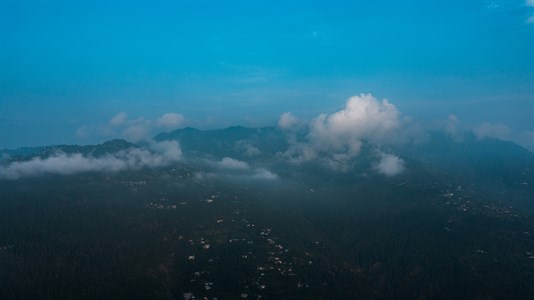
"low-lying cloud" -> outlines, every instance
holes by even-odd
[[[262,168],[258,168],[257,170],[256,168],[252,177],[256,179],[269,180],[274,180],[278,179],[278,175],[266,169]]]
[[[473,130],[474,134],[478,139],[493,138],[502,140],[506,140],[510,138],[510,131],[508,127],[502,124],[493,124],[486,122],[476,126]]]
[[[250,167],[246,162],[235,159],[229,157],[225,157],[219,162],[217,162],[217,166],[222,169],[231,170],[236,170],[241,171],[248,170],[251,168]]]
[[[243,152],[245,156],[252,157],[257,156],[261,154],[261,151],[249,141],[241,140],[236,143],[236,149]]]
[[[39,176],[48,174],[67,175],[86,172],[114,172],[132,169],[139,169],[145,167],[162,167],[181,160],[182,153],[178,142],[174,141],[163,141],[165,142],[153,143],[145,148],[132,148],[105,155],[100,157],[85,156],[80,153],[76,153],[68,154],[63,152],[59,152],[45,158],[36,157],[28,161],[14,161],[4,166],[0,166],[0,179],[15,179]]]
[[[261,167],[255,168],[251,167],[247,162],[236,159],[229,157],[225,157],[219,161],[214,162],[212,161],[208,161],[208,164],[216,167],[215,172],[205,173],[198,173],[197,175],[199,179],[206,177],[216,177],[241,180],[244,179],[267,180],[274,180],[278,179],[278,175],[266,169]]]
[[[375,169],[381,174],[388,176],[394,176],[402,173],[405,169],[405,161],[396,156],[391,154],[380,153],[380,161],[376,164]]]

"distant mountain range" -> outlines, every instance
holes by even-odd
[[[478,140],[474,135],[466,135],[459,141],[443,133],[433,132],[426,134],[422,141],[393,145],[386,147],[406,162],[407,172],[400,176],[424,177],[455,182],[466,185],[474,185],[491,196],[503,198],[507,201],[534,210],[534,200],[525,203],[534,193],[534,154],[512,142],[493,139]],[[248,128],[240,126],[228,127],[230,128],[211,130],[201,130],[189,127],[159,134],[153,138],[157,142],[173,140],[178,141],[185,159],[204,158],[218,160],[229,157],[257,165],[268,164],[283,173],[285,161],[281,154],[288,150],[290,146],[286,133],[276,127]],[[128,149],[143,147],[143,143],[135,144],[122,140],[112,140],[98,145],[59,145],[39,147],[30,147],[2,151],[10,156],[10,160],[27,160],[35,156],[47,157],[59,151],[67,154],[76,153],[98,157]],[[353,161],[354,169],[344,173],[344,176],[355,176],[370,169],[373,156],[373,145],[364,143],[360,154]],[[291,168],[311,170],[318,167],[312,161],[304,164],[291,164]]]

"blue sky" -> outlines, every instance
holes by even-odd
[[[281,113],[288,111],[304,119],[339,109],[351,95],[370,93],[379,98],[387,98],[406,116],[427,123],[447,119],[452,113],[468,128],[485,122],[506,126],[512,136],[534,137],[534,1],[206,1],[112,2],[78,1],[0,1],[0,148],[65,143],[92,143],[122,136],[119,131],[108,130],[106,123],[120,112],[128,113],[126,124],[148,126],[166,112],[185,116],[181,126],[214,128],[232,125],[258,126],[275,125]],[[151,125],[150,133],[166,129]]]

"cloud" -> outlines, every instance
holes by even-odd
[[[164,158],[172,162],[181,160],[182,156],[182,153],[181,148],[178,142],[174,140],[170,141],[166,141],[156,142],[149,145],[150,149]]]
[[[456,115],[452,114],[450,114],[445,124],[445,129],[444,127],[445,133],[446,133],[456,141],[458,142],[462,140],[463,139],[462,134],[460,128],[460,122]]]
[[[285,130],[293,128],[294,126],[298,124],[299,121],[297,117],[295,117],[292,113],[288,112],[281,114],[279,121],[278,122],[278,127]]]
[[[370,94],[359,94],[348,99],[343,109],[330,114],[321,114],[309,123],[308,133],[304,141],[296,141],[293,136],[289,136],[290,148],[282,155],[291,162],[298,163],[313,160],[319,160],[334,169],[341,170],[349,170],[349,161],[360,153],[360,149],[364,141],[377,145],[388,144],[399,140],[401,125],[400,114],[394,105],[385,99],[380,101]]]
[[[150,120],[146,120],[142,117],[135,119],[128,119],[128,114],[125,112],[119,112],[113,117],[109,120],[107,126],[102,126],[101,131],[107,136],[116,136],[118,131],[120,132],[120,136],[128,141],[133,142],[137,142],[145,140],[149,140],[151,131],[152,123]],[[89,132],[88,131],[86,126],[85,133]]]
[[[245,162],[234,159],[229,157],[225,157],[219,162],[217,164],[219,168],[230,170],[236,170],[241,171],[250,169],[249,165]]]
[[[181,126],[185,119],[183,115],[182,114],[172,113],[166,113],[160,117],[156,120],[156,124],[161,127],[172,130],[177,128]]]
[[[316,150],[312,148],[310,144],[302,142],[294,142],[289,148],[286,152],[282,154],[282,157],[286,158],[289,162],[294,163],[301,163],[313,160],[317,158],[318,154]]]
[[[139,124],[135,124],[130,126],[126,128],[122,131],[121,136],[128,141],[133,142],[138,142],[140,141],[149,139],[150,133],[150,124],[145,123],[141,123]]]
[[[526,19],[526,23],[529,24],[534,24],[534,16],[530,16]]]
[[[388,176],[393,176],[397,175],[401,173],[405,170],[405,161],[396,156],[391,154],[380,153],[380,161],[376,164],[375,169],[381,174]]]
[[[486,122],[474,128],[473,131],[477,139],[493,138],[495,139],[506,140],[510,138],[510,131],[508,127],[502,124],[493,124]]]
[[[525,131],[523,132],[518,134],[514,139],[514,141],[525,148],[534,153],[534,131]]]
[[[122,125],[127,122],[128,114],[125,112],[119,112],[113,117],[109,120],[109,124],[113,126],[118,126]]]
[[[157,128],[174,129],[182,125],[185,120],[183,115],[175,113],[166,113],[155,120],[146,119],[143,117],[139,117],[135,119],[129,119],[129,115],[125,112],[119,112],[105,123],[91,126],[87,125],[81,126],[74,133],[77,139],[86,140],[96,136],[108,138],[123,138],[130,142],[149,141],[152,135],[156,133]]]
[[[349,153],[358,154],[362,139],[377,143],[385,142],[392,133],[400,127],[399,114],[395,106],[390,103],[386,99],[379,101],[370,94],[361,94],[358,96],[354,96],[348,99],[344,109],[331,114],[322,114],[312,121],[310,131],[310,139],[319,149],[328,151],[333,150],[335,151],[344,150]]]
[[[526,0],[525,5],[529,7],[534,7],[534,0]]]
[[[212,161],[208,161],[208,165],[216,165],[218,169],[214,172],[207,173],[203,172],[198,174],[198,178],[224,178],[234,180],[247,180],[251,179],[258,180],[273,180],[278,179],[278,175],[264,168],[253,168],[246,162],[242,161],[229,157],[224,157],[222,160],[214,162]]]
[[[60,152],[46,158],[35,157],[28,161],[16,161],[4,166],[0,166],[0,179],[15,179],[39,176],[48,174],[67,175],[86,172],[114,172],[131,169],[139,169],[145,167],[162,167],[181,160],[181,152],[179,144],[175,141],[170,142],[162,142],[150,144],[147,149],[143,148],[133,148],[119,151],[115,153],[105,155],[101,157],[85,156],[80,153],[67,154]]]
[[[244,140],[243,140],[236,142],[236,149],[243,151],[245,155],[251,157],[256,156],[261,154],[261,151],[256,147],[249,142]]]
[[[255,169],[254,174],[252,177],[255,179],[271,180],[275,180],[278,179],[278,175],[275,174],[268,170],[261,168],[257,168],[259,169]]]

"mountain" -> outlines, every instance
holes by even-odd
[[[154,140],[158,141],[167,140],[175,140],[179,142],[184,152],[192,156],[200,154],[205,155],[207,154],[216,157],[221,157],[230,156],[240,158],[255,156],[264,157],[267,155],[273,155],[280,151],[284,151],[288,147],[288,143],[283,133],[275,127],[253,128],[248,128],[240,126],[235,126],[224,129],[208,130],[204,131],[188,127],[189,128],[180,129],[167,133],[163,133],[155,136]]]
[[[529,199],[534,193],[534,154],[512,142],[493,139],[477,139],[474,135],[466,134],[461,141],[439,132],[428,132],[423,141],[396,145],[389,148],[407,162],[407,167],[415,178],[427,176],[443,182],[454,182],[466,186],[475,186],[487,196],[495,196],[503,201],[534,211],[534,200]],[[197,129],[189,128],[179,129],[169,133],[164,133],[156,136],[155,141],[174,140],[179,142],[185,154],[190,157],[207,156],[217,159],[231,157],[252,162],[259,161],[272,163],[280,160],[279,154],[286,152],[290,146],[284,133],[275,127],[255,128],[237,127],[223,129],[202,131]],[[356,176],[358,172],[367,172],[372,168],[373,154],[373,146],[368,143],[364,143],[361,154],[351,163],[355,166],[352,171]],[[292,168],[309,168],[313,169],[317,166],[312,162],[311,164],[293,165]],[[258,149],[251,155],[250,149]],[[336,173],[329,176],[339,177]],[[326,171],[321,169],[312,172]]]
[[[305,143],[305,134],[290,136],[275,128],[231,128],[205,131],[188,128],[158,135],[154,143],[136,145],[118,140],[94,146],[55,146],[17,158],[17,168],[27,161],[26,170],[35,171],[42,163],[50,173],[38,172],[33,176],[0,180],[0,298],[85,299],[354,299],[531,299],[534,292],[534,227],[532,177],[534,155],[514,143],[465,136],[461,141],[439,133],[429,133],[421,141],[379,146],[363,141],[358,155],[345,161],[351,168],[335,169],[323,158],[292,164],[284,154],[298,140]],[[377,164],[385,152],[404,161],[404,171],[392,176],[378,172]],[[101,165],[102,171],[89,170],[65,175],[49,165]],[[182,151],[182,160],[163,160],[171,145],[178,140]],[[132,161],[149,162],[120,169],[106,169],[108,163],[130,166]],[[53,156],[54,150],[68,154],[83,153],[87,160],[73,155]],[[8,168],[14,159],[0,165]],[[40,161],[30,160],[38,154]]]
[[[59,152],[70,154],[75,153],[80,153],[84,155],[91,155],[96,157],[100,157],[107,154],[115,153],[122,150],[140,147],[136,145],[120,139],[115,139],[96,145],[54,145],[35,147],[23,147],[11,150],[8,149],[0,150],[0,153],[4,153],[10,156],[13,160],[22,159],[26,159],[37,156],[42,157],[46,157]]]

